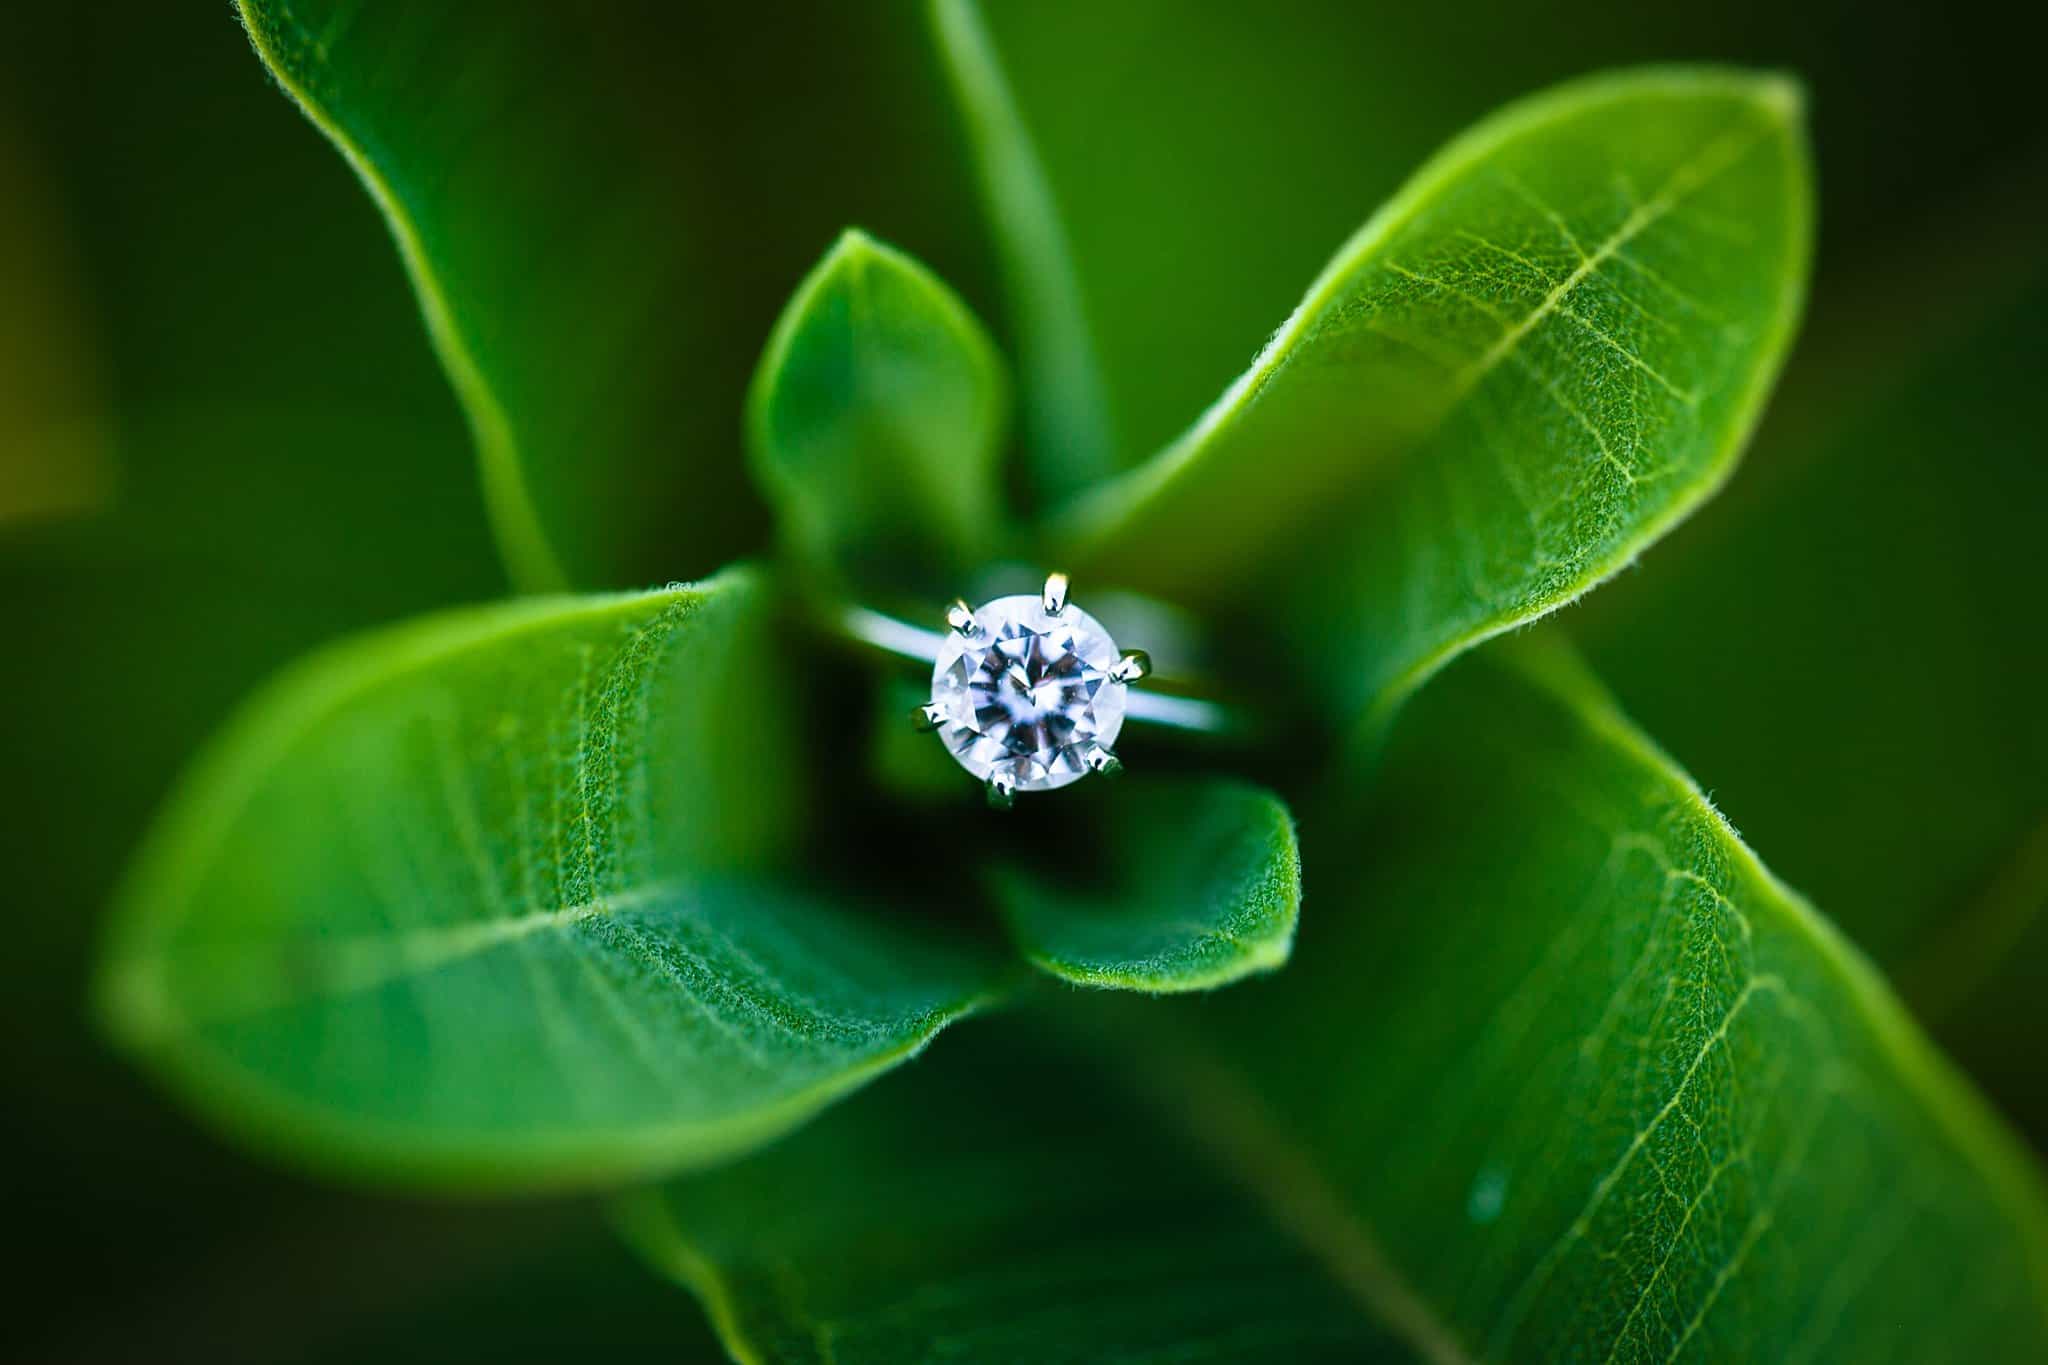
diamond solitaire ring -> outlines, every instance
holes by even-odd
[[[930,700],[913,717],[920,728],[936,732],[955,761],[984,784],[991,806],[1008,807],[1018,792],[1058,790],[1092,773],[1117,774],[1122,766],[1114,747],[1126,720],[1216,734],[1232,729],[1229,712],[1217,702],[1131,688],[1153,671],[1145,651],[1119,648],[1099,619],[1069,601],[1067,575],[1053,572],[1040,593],[997,597],[975,608],[962,599],[946,609],[944,634],[921,629],[863,608],[847,608],[840,623],[848,634],[889,652],[933,665]]]

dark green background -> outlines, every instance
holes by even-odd
[[[319,1188],[252,1164],[167,1107],[91,1036],[82,991],[98,918],[127,851],[184,758],[257,678],[310,645],[349,629],[504,591],[476,491],[466,429],[430,354],[384,225],[341,161],[267,81],[226,5],[13,6],[0,22],[0,126],[51,209],[112,440],[114,496],[89,514],[0,526],[0,864],[8,875],[0,1199],[17,1252],[3,1338],[26,1358],[432,1359],[449,1339],[534,1355],[550,1344],[711,1353],[694,1306],[647,1275],[575,1206],[436,1207]],[[1135,458],[1183,426],[1243,366],[1332,250],[1435,145],[1500,101],[1586,70],[1652,59],[1719,59],[1792,69],[1808,82],[1821,193],[1821,243],[1808,326],[1764,433],[1731,492],[1573,619],[1626,705],[1705,783],[1772,864],[1888,959],[1903,960],[2009,837],[1950,801],[1882,787],[1949,753],[1962,780],[2041,785],[2040,623],[1981,602],[1924,638],[2002,629],[2019,642],[1962,687],[1927,680],[1916,633],[1955,599],[1935,575],[1852,572],[1890,515],[1931,565],[2003,536],[2024,576],[2041,437],[2001,405],[2038,385],[2043,139],[2036,56],[1991,8],[1850,5],[1173,5],[994,5],[990,20],[1066,211],[1104,356],[1132,381],[1112,392],[1120,449]],[[615,5],[604,23],[694,96],[661,136],[715,155],[722,191],[694,206],[733,246],[735,267],[702,284],[731,344],[688,378],[710,415],[693,440],[729,443],[730,545],[632,547],[649,580],[692,575],[759,541],[766,521],[740,475],[740,404],[746,378],[785,296],[842,225],[858,222],[931,264],[1004,336],[988,247],[917,13],[908,7],[688,23],[686,32]],[[1999,1102],[2035,1126],[2023,1019],[1959,1011],[1968,1052]],[[1902,889],[1881,853],[1940,839],[1948,872]],[[1948,409],[1896,404],[1916,379],[1957,395]],[[1900,454],[1829,482],[1812,473],[1888,446]],[[2000,457],[1991,500],[1963,460],[1986,449]],[[1852,624],[1822,639],[1800,613],[1832,609]],[[1918,728],[1892,696],[1944,715],[1940,729]],[[1881,722],[1924,737],[1871,752]],[[1938,444],[1954,467],[1914,459]]]

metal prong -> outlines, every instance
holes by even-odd
[[[1114,778],[1122,775],[1124,768],[1120,759],[1112,750],[1100,745],[1096,745],[1087,751],[1084,760],[1088,768],[1093,772],[1107,777]]]
[[[1016,788],[1014,779],[1006,774],[997,773],[990,776],[985,785],[988,806],[992,809],[1005,810],[1013,808]]]
[[[1129,650],[1124,652],[1118,662],[1109,671],[1109,678],[1121,683],[1129,683],[1144,678],[1152,672],[1150,656],[1144,650]]]
[[[962,599],[957,599],[947,608],[945,620],[948,626],[953,632],[964,635],[971,633],[974,628],[974,609]]]
[[[1042,605],[1047,614],[1057,616],[1064,612],[1067,603],[1069,584],[1068,576],[1061,572],[1053,572],[1048,575],[1043,588]]]
[[[928,703],[913,709],[912,714],[913,725],[921,732],[929,733],[940,729],[945,721],[945,715],[937,703]]]

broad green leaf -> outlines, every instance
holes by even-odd
[[[1215,1220],[1246,1218],[1222,1190],[1188,1195],[1182,1138],[1206,1148],[1354,1301],[1361,1321],[1428,1359],[1714,1360],[2033,1359],[2048,1341],[2048,1207],[2034,1162],[1919,1033],[1860,954],[1759,862],[1697,788],[1630,725],[1555,639],[1496,649],[1444,677],[1406,715],[1380,771],[1373,810],[1356,830],[1310,829],[1320,888],[1301,954],[1285,976],[1196,1002],[1129,1004],[1094,1016],[1168,1114],[1123,1115],[1120,1092],[1018,1104],[1020,1063],[981,1068],[1009,1086],[998,1105],[935,1065],[874,1090],[786,1146],[628,1205],[623,1225],[648,1256],[697,1290],[740,1359],[896,1358],[965,1341],[963,1356],[1115,1356],[1133,1322],[1165,1334],[1199,1303],[1225,1299],[1256,1356],[1292,1358],[1257,1336],[1274,1324],[1324,1323],[1326,1312],[1274,1300],[1268,1231],[1200,1235],[1182,1224],[1192,1202]],[[1156,1245],[1181,1249],[1171,1296],[1156,1289]],[[1259,1258],[1219,1278],[1209,1250],[1221,1243]],[[1300,1293],[1313,1278],[1304,1264],[1278,1277]]]
[[[1025,381],[1025,420],[1033,488],[1049,498],[1068,496],[1114,469],[1114,439],[1094,346],[1063,221],[974,0],[926,0],[931,29],[959,105],[985,210],[1002,264]]]
[[[776,510],[785,542],[795,555],[844,583],[934,594],[937,601],[990,559],[999,527],[999,466],[1009,394],[1001,359],[974,317],[950,290],[913,259],[856,231],[848,231],[804,281],[776,326],[756,375],[749,406],[750,443],[756,475]]]
[[[634,2],[578,12],[531,0],[422,5],[383,0],[240,0],[243,18],[266,66],[357,172],[385,217],[416,289],[427,328],[472,426],[487,500],[514,580],[526,587],[622,586],[707,571],[758,545],[765,519],[746,486],[737,422],[749,367],[793,281],[843,222],[918,229],[921,253],[952,267],[931,237],[965,238],[966,205],[936,168],[948,161],[914,14],[857,8],[812,10],[799,25],[764,24],[752,13]]]
[[[1153,1128],[1156,1115],[1107,1082],[1090,1063],[995,1034],[907,1069],[790,1140],[734,1166],[620,1198],[617,1226],[653,1267],[699,1295],[732,1356],[741,1362],[1070,1361],[1345,1361],[1406,1359],[1406,1351],[1351,1306],[1334,1283],[1233,1185]]]
[[[1806,423],[1768,428],[1756,475],[1578,625],[1595,664],[1654,734],[1696,759],[1697,771],[1793,882],[1834,908],[1846,931],[1891,971],[1902,996],[2005,1106],[2048,1132],[2048,1097],[2030,1030],[2023,1028],[2048,980],[2048,714],[2040,703],[2048,646],[2040,621],[2039,527],[2048,487],[2033,405],[2014,399],[2031,385],[2048,341],[2048,290],[2026,240],[2028,285],[2001,268],[1980,286],[2000,297],[1989,317],[1932,350],[1928,341],[1973,305],[1952,286],[1931,294],[1926,314],[1896,319],[1916,339],[1906,358],[1879,365],[1868,355],[1865,321],[1839,340],[1833,389],[1808,396]],[[1919,295],[1896,266],[1882,277],[1891,297]],[[1956,256],[1981,263],[1981,243]]]
[[[1955,27],[1938,43],[1897,27],[1847,24],[1827,5],[1619,5],[1610,0],[1466,0],[1449,23],[1436,7],[1279,0],[1260,5],[1192,5],[1171,0],[1034,0],[984,5],[982,14],[1062,216],[1125,462],[1167,443],[1246,366],[1332,250],[1448,136],[1521,95],[1577,73],[1701,52],[1772,61],[1813,91],[1825,172],[1818,187],[1826,259],[1816,273],[1816,317],[1831,299],[1861,310],[1850,276],[1871,243],[1927,217],[1963,220],[1962,190],[2036,155],[2042,132],[2028,52],[1989,29]],[[2009,195],[1989,196],[1974,217],[2013,221]]]
[[[1318,1246],[1335,1262],[1422,1306],[1467,1359],[1714,1360],[2032,1359],[2048,1350],[2048,1208],[2036,1164],[1908,1018],[1866,959],[1759,862],[1697,788],[1618,713],[1556,641],[1490,650],[1432,685],[1398,727],[1368,814],[1354,829],[1307,831],[1318,895],[1293,966],[1283,977],[1188,1005],[1153,1004],[1145,1017],[1183,1039],[1152,1052],[1193,1125],[1275,1199],[1315,1209]]]
[[[1805,279],[1811,214],[1797,90],[1782,78],[1712,70],[1653,69],[1573,83],[1508,108],[1451,143],[1345,245],[1253,366],[1175,445],[1070,510],[1055,531],[1077,573],[1182,599],[1244,603],[1247,588],[1299,648],[1298,666],[1332,715],[1377,720],[1460,649],[1560,606],[1618,569],[1720,485],[1755,420],[1793,330]]]
[[[801,823],[800,767],[762,589],[742,571],[697,588],[492,608],[431,619],[318,656],[273,687],[187,783],[133,876],[101,994],[117,1034],[216,1118],[314,1160],[384,1176],[489,1185],[577,1183],[719,1157],[776,1134],[922,1044],[991,989],[995,969],[972,947],[914,931],[872,906],[844,906],[749,871],[784,856]]]
[[[1074,871],[1069,858],[1022,860],[997,867],[994,893],[1020,952],[1042,970],[1076,984],[1160,993],[1208,989],[1284,965],[1292,944],[1301,897],[1300,862],[1292,818],[1283,802],[1265,790],[1231,781],[1154,779],[1120,784],[1074,816],[1076,827],[1063,849],[1095,844],[1097,869]]]

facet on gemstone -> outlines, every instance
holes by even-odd
[[[938,733],[961,766],[982,782],[997,774],[1006,775],[1019,791],[1054,790],[1088,775],[1091,754],[1112,748],[1124,721],[1127,685],[1109,676],[1121,653],[1098,620],[1069,602],[1057,616],[1046,611],[1041,595],[1000,597],[977,608],[967,629],[949,632],[938,654],[933,673],[932,703],[942,717]]]

